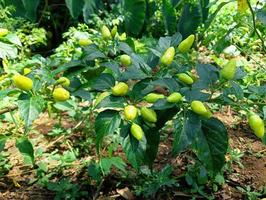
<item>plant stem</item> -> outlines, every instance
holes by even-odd
[[[5,114],[5,113],[13,111],[17,109],[19,107],[17,106],[12,106],[10,107],[1,109],[0,111],[0,115]]]
[[[252,14],[252,18],[254,30],[257,35],[261,41],[262,43],[262,47],[264,51],[265,52],[266,52],[266,48],[262,37],[258,31],[256,27],[256,23],[255,14],[251,6],[251,4],[249,0],[247,0],[248,5],[251,13]]]
[[[16,120],[13,115],[12,111],[9,111],[13,122],[14,122],[15,126],[16,126],[16,130],[18,130],[19,127]]]

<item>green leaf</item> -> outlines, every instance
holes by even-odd
[[[228,137],[227,130],[223,123],[217,119],[215,118],[210,118],[212,119],[204,120],[202,122],[202,130],[196,132],[193,148],[194,149],[197,156],[201,162],[203,162],[208,170],[213,173],[214,176],[221,170],[225,163],[225,155],[227,151],[228,145]]]
[[[168,103],[166,99],[160,99],[154,103],[152,107],[154,110],[163,110],[171,108],[175,106],[175,104],[173,103]]]
[[[170,93],[174,92],[179,91],[180,87],[180,86],[176,80],[175,78],[161,78],[159,79],[158,79],[152,82],[151,84],[154,85],[154,89],[157,85],[158,86],[164,87],[168,89]]]
[[[212,22],[215,18],[220,10],[227,4],[231,2],[232,1],[227,1],[229,2],[222,2],[218,5],[216,9],[208,18],[205,22],[204,26],[205,30],[207,30],[211,24]]]
[[[40,2],[40,0],[22,0],[25,11],[26,11],[25,16],[27,18],[31,20],[32,21],[36,21],[37,15],[37,8]]]
[[[145,155],[145,162],[152,170],[152,168],[154,161],[156,158],[158,151],[160,139],[160,134],[158,128],[151,128],[149,129],[144,129],[145,134],[147,141],[147,145]]]
[[[61,111],[67,111],[70,116],[74,116],[76,112],[77,108],[74,102],[70,100],[69,101],[59,102],[55,102],[57,103],[53,104],[53,107]]]
[[[194,33],[202,21],[202,16],[199,8],[198,5],[194,5],[187,3],[183,8],[183,10],[181,16],[179,20],[178,27],[179,32],[182,34],[183,38],[185,38]]]
[[[200,166],[200,168],[197,176],[197,180],[200,185],[206,184],[208,180],[208,176],[206,168],[204,166]]]
[[[119,128],[121,120],[121,116],[120,116],[119,112],[110,110],[106,110],[98,114],[98,115],[95,121],[96,140],[96,145],[97,151],[98,153],[100,151],[100,147],[102,143],[105,136],[109,134],[112,134]]]
[[[34,150],[32,144],[28,139],[29,138],[23,137],[16,139],[16,146],[20,152],[24,157],[29,157],[31,160],[33,164],[34,162]]]
[[[90,91],[87,90],[83,88],[78,88],[80,89],[73,91],[75,92],[71,92],[71,95],[74,96],[79,97],[85,100],[90,101],[92,100],[92,96],[90,92]]]
[[[238,67],[237,69],[233,80],[242,80],[247,74],[245,71],[242,67]]]
[[[15,7],[15,11],[11,13],[15,16],[18,17],[25,17],[26,10],[25,9],[23,4],[21,0],[5,0],[6,5],[9,6],[7,5]]]
[[[100,160],[100,164],[105,176],[109,174],[112,166],[114,166],[125,173],[126,173],[126,168],[125,170],[126,164],[122,159],[123,158],[117,157],[112,157],[110,158],[104,158]]]
[[[16,34],[10,33],[12,34],[8,34],[6,37],[7,40],[11,43],[15,45],[22,46],[21,42],[19,38]]]
[[[257,11],[256,12],[257,17],[259,21],[261,21],[265,26],[266,24],[266,7],[264,4],[264,8],[261,9]]]
[[[134,85],[132,90],[129,95],[134,99],[136,100],[140,100],[149,93],[154,90],[154,86],[151,84],[151,80],[149,79],[145,79],[140,81]]]
[[[162,3],[162,11],[164,19],[164,22],[167,32],[168,35],[171,35],[176,32],[177,26],[177,20],[175,10],[170,1],[171,0],[163,0]]]
[[[171,4],[172,2],[173,7],[177,7],[179,4],[183,2],[183,0],[171,0]]]
[[[135,138],[130,135],[132,134],[127,134],[127,135],[122,141],[122,147],[126,155],[127,159],[134,168],[137,169],[144,163],[145,157],[146,144],[141,142],[138,142]],[[127,130],[123,130],[126,132],[130,132],[130,125],[129,127],[128,125]]]
[[[4,150],[6,141],[8,138],[9,137],[4,136],[0,136],[0,152]]]
[[[83,14],[84,22],[87,23],[89,22],[87,21],[89,21],[92,14],[94,14],[96,7],[97,9],[96,5],[96,1],[94,0],[84,0],[84,5],[82,11],[83,9]]]
[[[27,128],[31,125],[34,120],[38,118],[39,114],[42,112],[44,104],[44,100],[39,96],[31,96],[33,97],[21,100],[18,101],[18,106],[21,118],[23,119],[25,123],[25,127]]]
[[[266,146],[266,134],[264,134],[264,137],[262,139],[263,144],[265,144]]]
[[[89,61],[93,61],[98,58],[106,58],[105,54],[100,51],[96,45],[92,44],[86,47],[84,47],[84,58],[85,56],[84,60]]]
[[[74,0],[65,0],[66,5],[69,10],[70,13],[73,18],[76,19],[78,18],[82,11],[82,10],[84,3],[83,1],[79,0],[80,1]]]
[[[133,52],[132,48],[126,43],[124,42],[119,42],[118,48],[119,50],[124,52],[128,55],[132,54]]]
[[[0,47],[1,45],[0,52],[0,58],[9,58],[13,59],[17,57],[18,53],[18,51],[16,47],[14,45],[8,44],[1,42],[0,43]]]
[[[1,100],[5,97],[11,94],[14,94],[18,92],[18,93],[21,92],[17,89],[6,89],[4,90],[0,90],[0,100]]]
[[[109,89],[115,85],[115,80],[113,76],[109,74],[105,73],[102,73],[96,80],[94,84],[92,85],[92,89],[94,89],[100,91],[104,91]]]
[[[187,115],[184,121],[184,126],[182,123],[180,120],[181,119],[175,119],[174,122],[174,133],[173,152],[175,154],[180,153],[180,152],[185,150],[187,147],[191,145],[194,140],[194,139],[197,134],[197,133],[201,131],[201,122],[199,116],[190,111]]]
[[[210,98],[210,94],[209,93],[205,93],[201,91],[201,90],[197,88],[197,89],[192,88],[192,89],[185,88],[185,90],[181,90],[183,91],[181,93],[185,95],[186,100],[190,102],[194,100],[205,101],[206,101]]]
[[[208,0],[198,0],[199,6],[200,12],[201,10],[202,19],[202,23],[203,23],[208,19],[209,11],[209,7],[210,7],[209,5],[210,1]]]
[[[122,108],[124,107],[125,99],[126,98],[120,97],[108,96],[106,97],[98,104],[96,108]]]
[[[111,61],[109,61],[105,63],[101,63],[101,66],[106,67],[108,69],[113,70],[111,71],[115,74],[112,74],[117,78],[118,76],[119,78],[121,74],[120,71],[120,66],[117,62]]]
[[[170,120],[175,116],[179,109],[177,108],[169,108],[171,109],[160,110],[156,110],[157,116],[157,121],[155,125],[157,125],[155,127],[151,128],[147,126],[144,126],[144,130],[147,142],[147,145],[145,153],[145,164],[146,164],[152,169],[153,164],[155,159],[156,159],[157,154],[160,140],[160,134],[159,130],[164,127],[166,122]]]
[[[52,76],[54,76],[59,73],[62,72],[66,71],[71,68],[79,66],[84,67],[85,67],[83,63],[82,64],[81,60],[71,60],[71,61],[65,64],[59,66],[54,70],[51,72]]]
[[[147,76],[142,70],[135,67],[135,66],[131,66],[127,68],[125,72],[121,74],[121,77],[119,77],[119,81],[125,81],[130,79],[135,80],[139,80],[147,78]]]
[[[146,1],[144,0],[137,0],[131,1],[133,0],[124,0],[124,12],[122,13],[125,13],[125,27],[127,34],[131,35],[135,35],[135,36],[139,35],[143,27],[145,21],[146,11]]]
[[[229,103],[233,101],[233,99],[232,101],[229,95],[233,95],[239,100],[240,100],[244,97],[244,93],[243,90],[240,85],[235,82],[229,82],[231,83],[231,87],[227,88],[226,87],[223,91],[223,94],[224,100],[228,102]]]
[[[98,182],[100,182],[101,178],[101,170],[98,164],[92,163],[90,164],[89,164],[88,168],[88,172],[89,176],[90,176],[95,180]]]
[[[210,87],[210,85],[213,85],[219,78],[219,70],[215,67],[209,64],[197,64],[196,67],[197,74],[199,75],[200,79],[196,82],[193,85],[193,89],[206,89]]]

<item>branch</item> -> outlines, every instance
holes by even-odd
[[[0,111],[0,115],[5,114],[5,113],[13,111],[17,109],[19,107],[17,106],[12,106],[10,107],[1,109]]]
[[[251,0],[247,0],[248,5],[252,15],[252,18],[254,30],[257,35],[261,41],[262,43],[262,47],[264,51],[265,53],[266,51],[266,49],[263,38],[262,37],[258,31],[256,27],[256,23],[255,14],[251,6],[250,1]]]

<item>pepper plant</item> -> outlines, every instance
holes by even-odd
[[[182,39],[181,33],[159,38],[156,46],[146,47],[149,53],[141,54],[137,53],[136,39],[123,36],[114,28],[111,32],[110,27],[104,26],[99,30],[89,30],[85,32],[78,32],[71,36],[72,47],[80,48],[79,52],[73,52],[69,59],[61,58],[55,54],[48,58],[41,58],[31,70],[19,71],[6,67],[7,83],[0,91],[0,100],[11,96],[14,100],[13,110],[18,109],[21,117],[24,121],[24,132],[17,138],[16,147],[25,155],[31,158],[32,163],[34,163],[34,149],[28,137],[34,120],[38,118],[41,112],[58,112],[58,103],[67,107],[72,105],[66,102],[87,102],[83,115],[88,115],[90,120],[85,122],[93,124],[95,133],[95,145],[100,163],[103,158],[102,149],[107,145],[106,138],[112,139],[116,135],[129,163],[136,169],[146,164],[151,170],[156,159],[162,133],[167,126],[173,127],[173,138],[172,151],[173,157],[189,149],[195,155],[196,163],[200,165],[199,176],[203,169],[213,179],[221,170],[225,163],[225,156],[228,146],[228,134],[225,125],[217,118],[212,110],[213,105],[229,105],[237,111],[242,110],[249,116],[249,122],[252,129],[259,138],[266,144],[264,122],[258,114],[252,113],[241,103],[244,97],[242,89],[238,82],[245,76],[245,72],[233,57],[224,67],[201,63],[192,58],[192,51],[195,35]],[[0,150],[3,150],[6,141],[13,136],[5,135],[0,138]],[[8,108],[5,112],[12,111]]]

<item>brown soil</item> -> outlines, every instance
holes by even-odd
[[[225,112],[215,115],[227,124],[230,138],[230,149],[244,153],[239,162],[243,165],[243,169],[238,163],[233,163],[231,173],[225,174],[226,182],[215,195],[217,199],[228,199],[237,200],[245,198],[244,194],[239,191],[237,187],[246,188],[247,185],[250,185],[252,189],[259,189],[266,186],[266,147],[251,133],[246,124],[239,124],[232,129],[232,124],[237,124],[235,116],[228,109]],[[35,177],[35,171],[29,166],[23,165],[23,159],[14,147],[14,142],[10,141],[6,146],[11,156],[10,161],[14,166],[5,177],[0,178],[0,200],[49,200],[54,198],[54,193],[48,190],[42,188],[35,183],[29,185],[29,181]],[[43,146],[46,152],[50,152],[56,148],[63,151],[68,148],[61,144],[59,140],[65,139],[59,137],[50,141],[45,137],[49,131],[53,128],[55,122],[49,119],[47,115],[43,115],[40,120],[35,121],[35,129],[38,133],[35,132],[30,135],[35,147]],[[126,180],[120,178],[119,174],[115,173],[103,183],[102,188],[99,192],[99,199],[132,199],[133,192]],[[155,163],[155,169],[159,170],[169,163],[173,165],[175,170],[173,173],[174,176],[179,176],[184,172],[187,160],[183,154],[175,158],[171,157],[171,149],[172,139],[168,138],[167,140],[160,144],[158,158]],[[79,168],[79,162],[75,162],[75,164],[69,168],[58,177],[55,177],[54,180],[68,175],[74,183],[86,179],[86,170]],[[191,195],[173,189],[169,190],[161,191],[157,194],[156,199],[191,199]],[[64,128],[69,128],[75,125],[65,118],[62,123]],[[81,137],[78,133],[70,137],[74,138],[67,138],[71,141],[75,141],[77,137]],[[95,193],[96,189],[89,188],[89,193]],[[117,151],[119,156],[124,157],[121,151]],[[227,162],[231,159],[227,154]],[[93,157],[88,156],[87,161]],[[37,158],[41,160],[46,158]],[[118,182],[121,185],[117,186]]]

